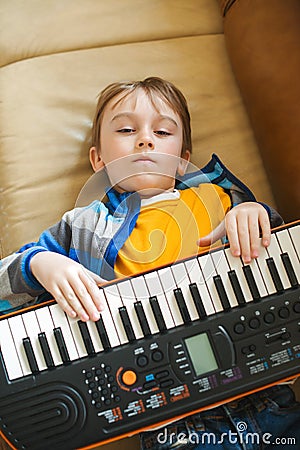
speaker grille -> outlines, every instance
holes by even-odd
[[[68,449],[67,441],[71,439],[82,430],[86,420],[86,410],[84,402],[79,393],[73,387],[58,383],[49,383],[49,384],[33,388],[10,396],[0,400],[0,422],[3,432],[12,444],[18,449],[42,450],[58,448],[60,443],[64,443],[63,448]]]

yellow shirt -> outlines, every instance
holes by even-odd
[[[210,233],[223,219],[226,213],[231,207],[231,200],[221,187],[211,184],[202,184],[198,187],[160,194],[150,199],[142,200],[141,210],[134,229],[129,237],[119,252],[115,266],[115,272],[118,277],[127,276],[154,269],[164,265],[173,263],[177,260],[197,254],[206,249],[197,245],[198,239]]]

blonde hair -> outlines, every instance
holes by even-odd
[[[123,98],[140,88],[146,92],[154,106],[156,107],[155,100],[158,97],[169,105],[175,113],[177,113],[181,120],[183,129],[183,135],[182,154],[187,150],[192,151],[191,129],[190,122],[190,115],[186,99],[182,93],[174,84],[159,77],[149,77],[141,81],[136,81],[116,82],[109,85],[100,93],[93,122],[92,135],[92,144],[98,151],[100,148],[101,122],[105,108],[110,101],[121,93],[124,93]]]

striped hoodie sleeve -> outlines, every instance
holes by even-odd
[[[71,227],[74,209],[72,211],[65,213],[61,221],[43,232],[40,237],[38,242],[22,247],[19,251],[0,260],[0,312],[8,309],[15,308],[23,304],[34,301],[36,297],[45,292],[44,288],[40,284],[32,274],[30,268],[30,262],[32,257],[36,254],[43,251],[50,251],[69,256],[71,237]]]

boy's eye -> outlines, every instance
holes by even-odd
[[[135,131],[134,129],[130,128],[120,128],[122,129],[118,129],[117,132],[120,133],[131,133]]]
[[[158,130],[154,132],[156,133],[154,134],[157,134],[161,136],[169,136],[172,134],[164,130]]]

